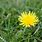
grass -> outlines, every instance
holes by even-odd
[[[42,42],[42,0],[0,0],[0,42]],[[31,11],[32,13],[32,11],[36,13],[36,14],[39,18],[40,22],[34,27],[28,28],[30,27],[26,28],[24,27],[19,25],[18,17],[21,13],[22,12],[24,11],[28,11],[26,12]]]

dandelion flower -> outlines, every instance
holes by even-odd
[[[20,21],[20,25],[22,25],[26,27],[35,26],[39,21],[38,17],[36,16],[35,12],[31,12],[29,11],[28,13],[26,12],[21,13],[21,14],[18,19]]]

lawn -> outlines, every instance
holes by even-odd
[[[42,42],[42,0],[0,0],[0,42]],[[28,26],[26,27],[26,25],[24,26],[24,24],[20,25],[21,24],[21,21],[20,22],[18,18],[19,18],[19,16],[21,16],[21,14],[23,14],[24,11],[24,14],[25,14],[26,11],[28,13],[30,12],[30,14],[34,14],[35,12],[36,16],[33,16],[33,18],[37,16],[38,17],[38,20],[39,22],[36,24],[37,21],[36,21],[37,19],[35,18],[35,20],[34,21],[36,21],[34,24],[29,24],[30,25],[29,27]],[[24,23],[26,24],[26,23],[29,23],[29,22]],[[22,18],[22,20],[24,19],[21,17]],[[27,17],[26,19],[28,19]],[[30,19],[28,20],[29,21]],[[33,12],[33,13],[32,13]],[[24,15],[23,15],[24,16]],[[32,19],[32,18],[31,18]],[[22,22],[23,22],[23,21]],[[33,26],[32,25],[33,25]],[[35,25],[35,26],[34,25]]]

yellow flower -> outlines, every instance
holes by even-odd
[[[28,13],[26,12],[21,13],[21,14],[18,19],[21,23],[19,24],[25,26],[26,27],[35,26],[39,21],[39,20],[35,13],[29,11]]]

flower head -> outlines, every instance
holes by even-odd
[[[39,20],[35,13],[29,11],[28,13],[26,12],[21,13],[21,14],[18,19],[21,23],[19,24],[27,27],[34,26],[39,22]]]

